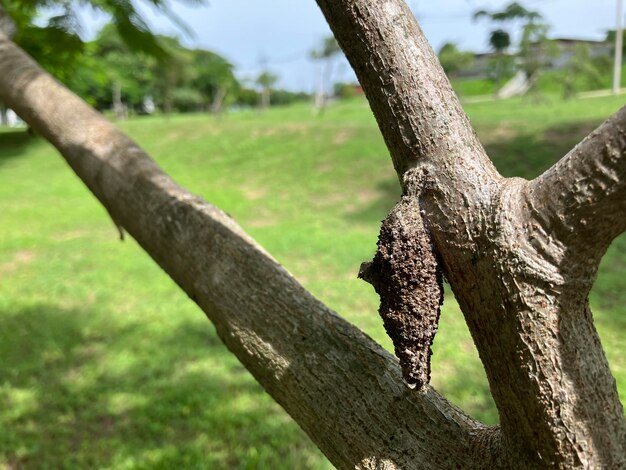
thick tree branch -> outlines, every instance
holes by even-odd
[[[317,301],[288,273],[221,211],[179,187],[134,143],[79,99],[56,82],[13,44],[0,35],[0,96],[32,127],[56,146],[74,170],[112,215],[203,310],[212,321],[223,341],[263,386],[291,415],[336,466],[343,468],[459,468],[469,465],[488,464],[493,453],[485,450],[498,444],[489,430],[467,417],[429,387],[422,393],[412,392],[403,384],[398,362],[372,340]]]
[[[626,105],[593,132],[551,168],[529,185],[527,198],[531,215],[541,227],[549,227],[551,236],[561,244],[564,251],[563,263],[567,263],[570,271],[579,276],[588,275],[594,277],[599,261],[612,239],[626,230]],[[588,273],[582,273],[583,267]]]
[[[333,462],[341,466],[376,465],[386,462],[413,468],[495,465],[612,468],[626,467],[626,423],[614,383],[592,321],[586,297],[593,276],[578,277],[562,270],[565,252],[550,231],[561,229],[542,223],[536,187],[520,179],[502,179],[489,162],[436,59],[405,3],[399,0],[317,0],[362,83],[404,186],[421,183],[416,206],[462,309],[483,362],[500,415],[502,432],[486,431],[443,402],[431,389],[419,397],[404,390],[393,377],[400,373],[391,358],[316,302],[222,214],[177,188],[132,142],[32,67],[5,40],[0,51],[0,92],[23,116],[53,142],[110,212],[207,312],[226,343],[275,398],[290,412]],[[339,390],[335,383],[345,383],[346,391]]]
[[[408,170],[426,183],[418,204],[445,273],[461,307],[485,367],[501,421],[503,450],[511,456],[510,465],[605,468],[620,468],[626,465],[626,423],[613,379],[591,318],[586,298],[594,276],[578,277],[562,271],[562,261],[567,255],[551,232],[559,227],[535,222],[542,217],[538,201],[533,215],[528,181],[501,178],[487,159],[434,54],[403,0],[317,0],[331,27],[362,84],[388,146],[401,182]],[[595,171],[605,178],[615,177],[615,150],[602,161],[611,171]],[[618,193],[602,202],[591,200],[587,216],[604,204],[605,215]],[[623,135],[608,142],[612,149],[622,147]],[[594,151],[587,147],[585,160],[591,165]],[[615,212],[621,212],[623,199]]]
[[[425,198],[436,202],[430,208],[443,211],[440,217],[429,221],[444,224],[459,223],[472,234],[481,228],[484,209],[501,178],[481,146],[474,131],[436,57],[404,0],[316,0],[358,77],[368,99],[391,154],[394,165],[403,185],[405,181],[403,176],[409,169],[419,167],[423,169],[414,174],[428,173],[431,180],[436,181],[432,186],[433,192]]]

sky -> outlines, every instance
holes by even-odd
[[[279,87],[294,90],[312,91],[316,87],[317,65],[309,59],[309,53],[331,32],[314,0],[208,0],[207,5],[190,7],[176,0],[171,0],[172,9],[193,31],[193,37],[182,37],[183,43],[190,46],[212,50],[222,55],[235,65],[238,78],[253,79],[265,67],[280,76]],[[443,0],[437,1],[413,0],[408,2],[432,46],[437,50],[444,42],[455,41],[464,49],[483,52],[488,50],[487,37],[490,26],[486,21],[477,23],[472,21],[472,13],[479,9],[498,9],[508,4],[512,0]],[[539,11],[551,27],[550,37],[602,39],[608,29],[615,29],[616,17],[616,0],[521,0],[525,7]],[[148,7],[141,7],[151,28],[159,33],[182,36],[181,31],[169,20]],[[354,75],[345,60],[339,60],[334,69],[334,81],[354,81]],[[94,32],[103,21],[102,17],[86,14],[87,31]]]

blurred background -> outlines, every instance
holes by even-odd
[[[66,86],[109,117],[149,152],[177,182],[228,212],[316,296],[391,350],[377,313],[377,298],[370,286],[356,279],[360,263],[373,257],[379,225],[401,194],[388,154],[358,82],[314,2],[221,0],[180,2],[159,0],[13,0],[0,3],[0,28]],[[220,342],[204,315],[131,240],[121,244],[108,216],[49,144],[35,136],[14,112],[0,104],[0,468],[328,468],[332,467],[287,414],[271,400]],[[441,2],[409,1],[491,158],[503,175],[533,179],[625,103],[622,87],[621,0],[486,1],[452,0]],[[447,292],[433,355],[433,386],[471,415],[491,425],[498,419],[479,359],[452,293]],[[626,238],[620,237],[609,248],[591,297],[594,316],[622,398],[626,397],[626,318],[623,314]]]

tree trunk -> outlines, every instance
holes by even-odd
[[[626,465],[626,424],[613,379],[591,319],[587,298],[600,260],[611,240],[626,228],[626,134],[625,107],[549,171],[534,181],[500,177],[486,155],[433,53],[404,1],[321,0],[317,1],[356,72],[370,102],[403,184],[421,185],[419,205],[444,272],[460,304],[486,370],[500,416],[501,430],[497,439],[501,455],[534,466],[578,466],[616,468]]]
[[[341,468],[439,468],[554,467],[621,468],[626,466],[626,424],[615,386],[591,318],[587,297],[601,257],[612,239],[626,228],[626,134],[626,107],[616,114],[546,173],[533,181],[502,178],[488,159],[434,55],[406,5],[399,0],[317,0],[365,90],[405,190],[398,220],[405,233],[416,233],[421,247],[431,247],[459,302],[483,362],[500,415],[501,427],[486,427],[464,415],[428,386],[413,391],[403,383],[399,363],[379,346],[317,301],[225,214],[177,186],[135,144],[41,70],[6,38],[0,38],[0,96],[42,135],[52,142],[118,223],[123,226],[206,313],[223,340],[261,384],[284,407],[335,465]],[[403,306],[405,293],[386,292],[393,305]],[[379,250],[397,250],[380,237]],[[408,262],[423,263],[400,251]]]
[[[271,91],[269,87],[265,86],[262,88],[261,97],[261,109],[265,110],[265,109],[269,108],[270,104]]]
[[[118,120],[123,120],[127,119],[126,107],[122,101],[121,95],[122,89],[121,83],[117,80],[112,83],[112,96],[113,108],[115,116]]]
[[[226,88],[220,86],[216,92],[210,107],[210,112],[215,115],[221,114],[223,102],[227,94]]]
[[[324,69],[324,65],[322,64],[320,58],[317,61],[317,67],[316,73],[317,77],[316,82],[316,89],[314,97],[313,110],[315,114],[320,112],[323,107],[324,103],[324,96],[325,84],[324,77],[325,79]]]

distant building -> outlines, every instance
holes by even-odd
[[[611,42],[604,41],[570,38],[556,38],[552,40],[558,45],[558,54],[549,60],[550,69],[560,69],[564,68],[574,55],[578,45],[583,44],[589,47],[591,58],[607,56],[611,56],[613,45]],[[490,61],[497,55],[493,52],[475,53],[473,65],[469,68],[458,73],[458,76],[462,78],[472,78],[487,77],[489,73],[489,67]]]
[[[612,53],[613,44],[604,40],[602,41],[568,38],[556,38],[552,40],[557,43],[559,47],[559,55],[552,59],[550,63],[552,69],[563,69],[575,54],[577,46],[581,44],[588,46],[591,58],[610,56]]]
[[[489,68],[490,62],[497,54],[493,52],[487,52],[485,53],[478,53],[474,54],[474,60],[471,67],[458,71],[456,75],[460,78],[478,78],[487,77],[489,73]]]

